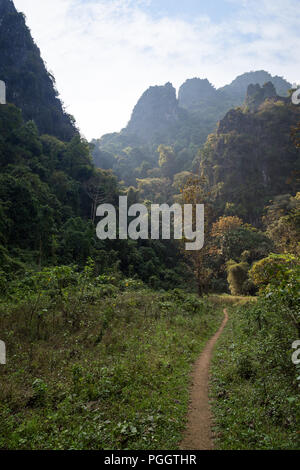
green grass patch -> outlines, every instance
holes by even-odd
[[[85,287],[80,289],[72,277],[67,287],[55,283],[55,298],[44,285],[40,293],[34,290],[34,294],[5,301],[0,306],[0,337],[7,343],[8,363],[0,368],[0,449],[177,449],[184,427],[187,410],[191,365],[200,353],[206,342],[218,328],[223,317],[222,309],[206,301],[179,290],[168,292],[157,292],[145,288],[138,282],[130,280],[101,279],[96,286],[91,284],[90,276]],[[45,282],[51,282],[51,276],[46,273]]]
[[[259,299],[257,303],[246,304],[237,308],[230,308],[230,319],[218,343],[214,354],[211,387],[211,393],[213,400],[214,428],[216,439],[216,448],[224,450],[253,449],[300,449],[300,397],[297,367],[292,363],[292,342],[298,338],[296,329],[289,321],[283,306],[267,299]]]

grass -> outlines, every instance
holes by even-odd
[[[230,319],[216,347],[213,362],[211,387],[216,445],[218,449],[299,449],[300,401],[296,367],[291,360],[291,344],[298,336],[288,319],[292,303],[276,295],[259,298],[212,295],[204,299],[177,289],[168,292],[151,290],[138,281],[111,275],[94,276],[93,267],[88,265],[81,274],[71,267],[47,268],[9,286],[5,298],[0,299],[0,338],[7,344],[8,364],[0,367],[0,449],[177,450],[185,427],[188,404],[191,367],[210,337],[217,331],[223,318],[224,306],[229,311]]]
[[[291,359],[292,350],[291,345],[293,340],[297,339],[296,331],[286,320],[282,311],[260,300],[257,302],[229,308],[230,318],[224,332],[217,345],[213,359],[211,391],[214,419],[214,428],[216,439],[216,448],[223,450],[281,450],[285,449],[290,450],[300,449],[300,398],[297,380],[297,370]]]
[[[0,449],[7,449],[169,449],[177,449],[184,428],[188,402],[188,394],[191,366],[207,341],[218,328],[223,317],[222,308],[181,291],[157,292],[140,287],[131,290],[128,281],[122,289],[118,287],[94,292],[93,296],[84,295],[80,302],[67,300],[68,308],[53,303],[47,294],[36,309],[37,302],[25,300],[5,302],[0,307],[0,337],[7,343],[8,365],[0,367]]]
[[[235,296],[228,294],[211,294],[209,297],[209,301],[215,304],[213,305],[226,307],[227,306],[237,306],[237,305],[241,306],[246,305],[250,302],[255,302],[257,301],[257,297],[249,296]]]

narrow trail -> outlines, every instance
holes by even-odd
[[[228,314],[226,309],[224,309],[225,316],[221,326],[218,331],[209,341],[195,364],[192,375],[192,384],[190,396],[190,402],[188,416],[188,421],[183,440],[180,445],[181,450],[213,450],[212,419],[211,409],[209,401],[209,387],[210,365],[214,346],[222,333],[225,326],[228,320]]]

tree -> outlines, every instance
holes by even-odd
[[[292,132],[291,132],[293,140],[297,148],[300,148],[300,121],[299,121],[296,126],[292,128]]]
[[[287,279],[289,274],[290,270],[297,266],[299,267],[299,259],[292,255],[272,254],[267,257],[254,263],[249,272],[250,277],[256,286],[261,289],[265,289],[269,284],[279,285],[283,279]]]
[[[300,193],[297,193],[295,198],[288,194],[278,196],[274,198],[270,205],[266,207],[266,213],[263,219],[263,221],[266,227],[266,233],[274,242],[277,252],[282,253],[289,253],[300,254]]]
[[[152,202],[159,203],[165,203],[169,202],[171,195],[171,189],[170,180],[167,178],[145,178],[143,179],[137,179],[139,193],[142,200],[148,200]]]
[[[174,177],[172,187],[173,187],[175,191],[179,192],[183,190],[185,186],[188,181],[193,175],[190,171],[182,171],[182,172],[175,174]]]
[[[243,221],[239,217],[235,216],[222,216],[212,225],[211,236],[217,239],[216,251],[220,254],[224,256],[226,240],[228,233],[229,233],[239,228],[243,225]]]
[[[229,285],[230,291],[232,295],[245,295],[254,293],[255,288],[252,282],[250,282],[248,277],[249,265],[244,261],[237,263],[231,260],[227,264],[227,280]]]
[[[96,211],[99,204],[108,203],[112,203],[116,194],[116,179],[111,172],[103,170],[98,169],[90,179],[84,184],[84,188],[86,193],[92,201],[91,210],[91,214],[90,218],[94,224],[96,216]]]
[[[195,221],[195,212],[197,204],[205,204],[205,221],[204,225],[205,239],[204,247],[200,250],[196,251],[185,251],[186,256],[192,264],[197,283],[197,287],[199,296],[202,296],[209,291],[209,282],[212,276],[212,270],[209,264],[210,256],[210,240],[207,236],[211,228],[213,217],[213,209],[209,202],[209,198],[210,194],[208,190],[206,179],[194,175],[188,180],[182,192],[182,199],[184,204],[193,204],[193,218]]]
[[[162,170],[163,175],[166,177],[173,178],[173,177],[175,170],[175,153],[173,147],[162,145],[161,144],[158,148],[159,158],[159,166]]]
[[[81,181],[88,179],[88,177],[92,175],[93,171],[92,164],[92,158],[90,152],[90,148],[88,142],[84,139],[79,136],[80,135],[75,135],[69,143],[67,144],[65,158],[66,166],[65,170],[70,174],[70,176]]]
[[[243,222],[239,217],[235,216],[226,216],[228,217],[223,216],[218,219],[218,221],[213,224],[211,233],[213,237],[223,238],[225,234],[240,227],[243,225]]]
[[[282,316],[287,318],[293,325],[296,329],[300,339],[300,322],[299,299],[300,258],[293,255],[278,255],[274,254],[254,264],[250,271],[250,276],[255,284],[265,296],[268,302],[272,305],[279,305]]]
[[[265,234],[248,224],[243,224],[243,221],[239,218],[235,216],[223,216],[218,219],[218,221],[213,224],[211,235],[214,240],[212,251],[221,256],[224,263],[231,259],[242,260],[241,257],[244,252],[248,252],[248,260],[253,261],[264,257],[268,255],[273,247],[273,245],[271,241]]]

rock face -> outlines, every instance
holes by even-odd
[[[157,149],[160,144],[170,145],[177,149],[176,172],[198,170],[198,151],[205,143],[208,137],[218,129],[217,139],[220,143],[219,151],[223,144],[223,134],[232,142],[237,135],[238,145],[227,146],[228,156],[219,162],[217,157],[214,165],[210,168],[210,161],[203,162],[212,186],[218,192],[223,184],[228,202],[233,202],[228,195],[233,190],[238,195],[239,189],[236,181],[228,179],[228,184],[221,179],[222,172],[228,176],[227,165],[230,165],[231,174],[237,174],[236,167],[244,165],[239,155],[234,155],[239,143],[246,148],[252,137],[251,149],[254,151],[261,142],[255,142],[255,136],[261,135],[264,139],[264,130],[269,124],[259,117],[253,120],[251,116],[265,109],[266,113],[261,116],[267,121],[268,113],[266,108],[274,106],[274,121],[284,106],[286,114],[291,98],[278,96],[291,88],[290,84],[280,77],[272,77],[268,72],[258,71],[243,74],[226,87],[215,89],[207,79],[193,78],[188,80],[180,87],[177,101],[175,88],[169,83],[163,86],[150,87],[141,97],[134,109],[128,126],[119,133],[109,134],[94,142],[95,146],[94,157],[95,161],[100,167],[107,168],[110,164],[121,179],[126,179],[128,184],[134,184],[134,178],[141,178],[143,163],[147,164],[153,175],[157,176]],[[267,194],[266,188],[270,181],[276,181],[276,176],[272,178],[271,158],[267,164],[264,160],[262,166],[256,164],[259,177],[251,175],[255,181],[261,181],[263,195]],[[128,157],[127,147],[133,148],[140,156],[137,162],[133,164],[133,157]],[[253,162],[258,162],[249,150],[249,166],[242,167],[246,177]],[[284,174],[286,179],[291,166],[287,157],[287,169]],[[278,140],[278,130],[274,130],[273,140]],[[285,129],[285,135],[288,140],[290,134],[290,129]],[[281,181],[280,192],[286,185]],[[289,121],[288,117],[282,124],[286,126]],[[280,145],[281,152],[284,153],[284,145]],[[273,150],[270,142],[268,153]],[[261,150],[262,158],[266,158],[263,150]],[[105,152],[110,154],[109,158],[104,157]],[[239,173],[240,178],[244,178],[244,174]],[[209,148],[209,154],[213,149]]]
[[[288,91],[292,86],[289,82],[278,76],[272,77],[268,72],[262,71],[256,71],[243,74],[235,79],[232,83],[216,90],[207,79],[194,78],[189,79],[180,87],[178,96],[179,102],[179,106],[202,118],[210,117],[212,125],[216,125],[217,121],[223,117],[230,109],[237,106],[241,106],[244,102],[247,91],[253,95],[257,93],[263,87],[264,92],[260,95],[263,102],[267,97],[288,96]],[[250,87],[256,87],[255,89]]]
[[[63,140],[69,140],[77,133],[73,118],[66,114],[58,97],[53,76],[47,71],[39,50],[32,38],[29,30],[26,25],[24,15],[16,10],[12,0],[0,0],[0,80],[5,81],[7,89],[7,102],[12,103],[21,109],[25,120],[34,120],[40,132],[53,135]]]
[[[201,155],[200,165],[202,173],[207,179],[217,202],[224,213],[226,204],[234,206],[235,213],[249,223],[257,224],[268,201],[278,194],[295,193],[299,190],[299,182],[296,177],[300,169],[299,152],[296,148],[291,138],[291,129],[300,119],[300,110],[298,106],[293,106],[288,98],[278,97],[272,84],[266,84],[265,86],[253,85],[249,87],[248,99],[252,99],[253,107],[252,111],[246,108],[237,108],[229,111],[220,122],[216,133],[209,136]],[[262,98],[271,100],[263,106],[260,106]]]
[[[14,14],[16,11],[13,2],[10,0],[2,0],[0,3],[0,23],[4,14]]]
[[[239,76],[230,84],[223,87],[218,90],[224,92],[227,96],[232,98],[236,102],[236,106],[241,105],[243,101],[247,91],[248,86],[252,84],[257,84],[261,86],[270,81],[274,86],[278,95],[281,96],[288,96],[288,90],[291,89],[292,85],[284,79],[278,76],[273,76],[269,73],[262,70],[258,71],[245,73]]]
[[[257,111],[262,103],[266,100],[271,100],[276,101],[280,99],[276,92],[274,85],[270,82],[266,82],[262,87],[258,84],[254,85],[252,84],[248,86],[246,98],[245,103],[246,108],[250,111],[253,112]]]
[[[268,72],[262,71],[246,73],[238,77],[230,84],[222,88],[217,89],[206,79],[194,78],[186,80],[181,86],[176,99],[176,91],[170,82],[162,86],[153,86],[144,92],[134,108],[131,118],[127,126],[121,133],[105,136],[99,140],[101,148],[108,151],[113,147],[122,150],[122,142],[126,140],[127,146],[132,146],[148,144],[154,147],[158,144],[174,144],[178,139],[178,135],[184,136],[188,144],[199,146],[205,143],[207,136],[215,130],[218,122],[224,117],[229,110],[245,104],[245,98],[248,89],[248,98],[249,109],[256,110],[259,103],[268,98],[286,94],[292,85],[279,76],[272,77]]]
[[[212,100],[218,100],[218,92],[213,86],[207,79],[193,78],[194,79],[189,79],[180,87],[178,96],[179,104],[182,108],[191,110],[195,110],[199,107],[206,104]]]
[[[173,132],[180,119],[181,114],[176,96],[176,91],[170,82],[162,86],[154,86],[145,91],[134,108],[131,118],[125,131],[126,134],[136,135],[143,141],[149,142],[152,141],[160,141],[161,137],[165,137]]]

